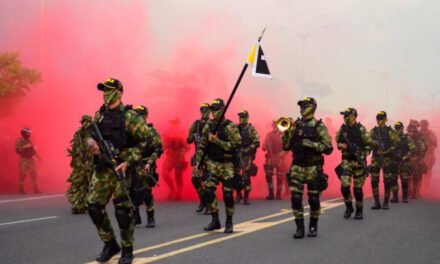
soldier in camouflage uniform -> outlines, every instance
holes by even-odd
[[[250,205],[249,199],[249,195],[251,191],[251,176],[256,176],[255,171],[255,165],[252,163],[254,162],[257,149],[260,145],[259,137],[258,133],[255,128],[252,124],[248,122],[249,118],[249,114],[247,110],[243,110],[238,113],[239,119],[239,123],[238,127],[241,135],[242,143],[239,152],[239,156],[241,175],[242,182],[244,183],[244,197],[243,201],[245,205]],[[241,188],[238,188],[237,191],[236,203],[240,203],[242,197]]]
[[[354,211],[352,203],[352,196],[350,188],[353,180],[353,192],[356,202],[356,211],[354,219],[363,219],[363,187],[367,174],[366,158],[371,150],[372,140],[371,136],[365,127],[359,122],[357,122],[357,111],[353,108],[348,108],[340,114],[344,116],[344,123],[336,135],[337,148],[342,152],[342,161],[340,165],[341,171],[338,175],[341,182],[341,192],[344,198],[346,209],[343,215],[346,219],[351,217],[351,215]]]
[[[108,161],[104,160],[96,140],[97,136],[90,130],[90,135],[87,139],[87,144],[91,147],[94,154],[95,171],[91,179],[89,187],[89,193],[87,198],[89,214],[98,231],[99,236],[105,245],[102,251],[96,259],[99,262],[106,262],[121,250],[115,238],[114,232],[105,208],[112,197],[115,210],[116,219],[120,228],[122,253],[118,263],[121,264],[132,263],[133,255],[134,225],[132,219],[133,215],[131,206],[121,182],[117,179],[115,171]],[[115,169],[125,175],[126,182],[130,183],[130,175],[126,173],[127,169],[134,165],[142,159],[142,151],[141,144],[153,136],[151,130],[141,116],[129,107],[124,106],[121,101],[123,90],[121,82],[116,79],[111,78],[102,83],[98,83],[98,89],[103,91],[105,104],[96,112],[94,120],[99,128],[104,139],[111,143],[115,149],[119,151],[118,160],[119,164]]]
[[[33,185],[34,193],[38,194],[40,192],[37,185],[37,178],[35,166],[35,162],[34,157],[40,160],[40,158],[37,153],[35,149],[33,144],[30,139],[31,131],[29,128],[23,128],[21,131],[22,138],[17,139],[15,147],[16,153],[20,155],[19,168],[19,194],[25,194],[24,185],[25,177],[29,172]]]
[[[333,150],[330,136],[324,123],[320,120],[315,119],[314,114],[316,110],[317,106],[315,99],[307,97],[297,103],[300,107],[301,118],[293,121],[289,128],[283,132],[282,140],[284,151],[293,151],[293,158],[292,165],[288,173],[288,178],[291,194],[291,202],[297,228],[296,232],[293,237],[296,239],[304,238],[305,234],[304,223],[304,208],[302,203],[302,199],[305,183],[307,185],[310,209],[310,220],[308,237],[317,237],[317,230],[318,220],[320,213],[320,194],[323,189],[321,185],[323,176],[322,171],[324,160],[323,154],[329,155]]]
[[[419,124],[416,120],[411,120],[409,125],[407,129],[408,136],[413,140],[415,148],[414,152],[410,159],[410,168],[411,172],[410,183],[410,190],[411,198],[414,199],[418,198],[420,191],[420,186],[422,179],[423,174],[426,172],[426,166],[423,161],[426,151],[427,147],[425,139],[422,134],[418,130]]]
[[[389,209],[389,200],[394,179],[397,177],[398,169],[398,164],[394,161],[393,156],[399,145],[399,137],[391,127],[386,125],[387,120],[387,116],[386,112],[382,111],[376,115],[377,125],[371,131],[373,142],[373,153],[370,168],[372,189],[375,202],[371,209],[376,210],[381,208],[385,209]],[[379,189],[380,171],[382,168],[385,193],[383,205],[381,205],[379,195]]]
[[[392,203],[399,203],[398,195],[399,189],[398,179],[400,174],[401,185],[402,187],[402,199],[404,203],[408,203],[408,192],[410,173],[410,165],[409,161],[415,150],[415,145],[413,140],[409,136],[404,133],[404,127],[402,122],[399,121],[395,123],[394,128],[399,137],[399,145],[395,153],[395,160],[399,165],[399,169],[395,179],[394,179],[392,191],[393,191],[393,198],[389,201]]]
[[[71,204],[72,209],[72,214],[81,214],[86,213],[87,205],[86,197],[88,192],[89,182],[94,171],[93,154],[86,144],[85,138],[88,134],[88,131],[92,123],[92,117],[88,115],[83,115],[80,121],[81,126],[74,134],[73,138],[70,142],[70,148],[68,149],[68,153],[71,158],[70,166],[72,170],[71,174],[67,181],[71,184],[67,192],[68,199]]]
[[[437,146],[437,138],[435,134],[432,130],[429,129],[429,122],[426,120],[422,120],[420,121],[421,129],[420,127],[420,132],[423,136],[424,137],[427,144],[427,148],[424,160],[425,163],[427,168],[427,172],[426,173],[423,177],[423,181],[424,189],[427,190],[430,185],[432,174],[432,170],[435,163],[436,162],[435,153]]]
[[[191,160],[192,172],[192,183],[198,195],[200,202],[198,207],[195,211],[199,213],[204,211],[204,214],[209,214],[208,207],[206,203],[205,199],[203,195],[204,191],[203,184],[206,179],[206,171],[204,166],[200,169],[195,167],[196,163],[196,157],[197,151],[201,142],[202,130],[209,120],[210,111],[209,104],[203,103],[200,107],[201,118],[193,123],[190,128],[187,139],[187,144],[194,144],[195,153]]]
[[[212,231],[221,228],[218,212],[218,203],[215,193],[219,182],[221,182],[226,211],[226,216],[225,233],[233,233],[233,224],[232,219],[234,212],[234,199],[233,195],[234,187],[234,171],[233,158],[234,152],[241,146],[241,137],[237,126],[231,120],[224,118],[223,112],[225,107],[223,99],[215,99],[210,106],[211,112],[213,119],[209,121],[202,131],[201,143],[198,150],[196,162],[196,168],[198,168],[204,152],[206,152],[206,168],[209,174],[208,178],[204,183],[204,194],[210,211],[212,216],[212,221],[203,230]],[[218,131],[215,131],[216,123],[221,121]]]
[[[154,216],[155,210],[154,198],[152,190],[157,184],[159,179],[157,171],[156,161],[163,153],[162,141],[158,132],[154,127],[152,123],[147,123],[147,126],[151,129],[151,134],[142,145],[143,152],[142,153],[142,160],[140,163],[141,167],[136,169],[135,172],[139,176],[135,178],[142,180],[140,187],[144,194],[140,195],[141,199],[136,201],[136,209],[134,217],[135,219],[135,224],[141,224],[141,219],[139,211],[139,206],[143,203],[145,204],[147,217],[147,222],[146,227],[151,228],[155,227],[155,220]],[[139,104],[134,110],[144,118],[146,123],[148,119],[148,108]],[[133,198],[140,197],[135,194]],[[137,185],[133,183],[134,186]]]
[[[281,138],[283,133],[278,129],[276,119],[272,123],[272,130],[267,134],[265,138],[262,146],[262,150],[266,152],[265,157],[265,162],[264,167],[266,175],[266,179],[268,187],[269,195],[265,198],[268,200],[274,200],[273,179],[274,171],[276,171],[277,186],[276,189],[276,199],[281,201],[281,194],[285,176],[287,169],[285,165],[285,160],[286,152],[282,148],[282,143]]]

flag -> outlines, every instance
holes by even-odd
[[[263,51],[259,42],[255,44],[254,44],[248,57],[247,62],[248,64],[253,65],[253,69],[252,74],[255,76],[263,77],[272,79],[272,77],[270,73],[266,59]]]

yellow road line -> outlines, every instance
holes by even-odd
[[[156,256],[145,258],[136,258],[134,263],[148,263],[179,254],[196,249],[221,242],[230,239],[238,237],[277,225],[293,220],[293,216],[288,218],[273,222],[255,223],[279,216],[290,214],[291,210],[282,209],[281,212],[257,218],[235,225],[234,228],[236,233],[197,244]],[[163,243],[152,246],[139,249],[132,252],[135,254],[144,253],[153,250],[169,246],[199,238],[224,232],[219,230],[215,232],[205,232],[189,236]],[[323,211],[339,206],[344,203],[332,203],[336,201],[341,200],[341,197],[320,202],[321,203]],[[121,256],[115,256],[107,263],[117,263],[117,259]],[[97,262],[89,262],[89,264],[94,263],[99,263]],[[308,212],[303,215],[308,215]],[[304,207],[308,208],[309,206]]]

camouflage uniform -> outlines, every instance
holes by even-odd
[[[346,206],[346,210],[344,214],[344,218],[349,218],[354,210],[352,204],[352,196],[350,188],[353,180],[353,192],[356,202],[356,210],[355,219],[363,219],[363,187],[367,176],[366,157],[371,150],[372,140],[371,136],[365,127],[361,123],[356,122],[357,112],[354,108],[349,108],[342,112],[341,112],[346,120],[336,135],[336,141],[342,154],[342,161],[340,165],[342,172],[339,176],[341,183],[341,190]]]
[[[413,140],[415,147],[414,152],[410,159],[410,168],[411,174],[410,181],[409,186],[410,184],[410,190],[411,198],[416,199],[420,193],[420,186],[422,179],[423,174],[426,172],[426,166],[423,161],[426,151],[427,147],[425,139],[422,134],[418,130],[418,124],[411,124],[407,127],[409,137]]]
[[[29,138],[31,130],[25,127],[21,132],[23,137],[17,139],[15,147],[16,153],[20,155],[19,168],[19,191],[21,194],[25,194],[24,186],[24,182],[27,174],[29,173],[33,184],[34,193],[40,193],[37,184],[37,177],[36,173],[34,156],[37,156],[37,153],[33,146],[33,144]],[[31,146],[24,147],[30,144]]]
[[[415,146],[414,142],[408,135],[403,133],[403,126],[402,122],[396,122],[394,127],[397,132],[399,136],[399,146],[396,150],[395,157],[396,163],[397,161],[399,165],[398,174],[394,181],[393,192],[393,197],[390,201],[394,203],[399,201],[398,198],[399,187],[398,180],[400,174],[401,185],[402,187],[402,198],[403,202],[408,203],[408,192],[410,173],[410,166],[409,159],[413,154],[415,150]]]
[[[277,186],[276,191],[276,199],[281,199],[281,195],[283,184],[285,177],[287,169],[285,163],[285,158],[286,152],[283,151],[281,138],[282,132],[277,129],[277,123],[273,121],[273,130],[267,134],[264,141],[262,146],[262,150],[266,152],[265,157],[265,162],[264,166],[268,188],[269,194],[266,199],[270,200],[274,199],[273,180],[274,171],[276,171]]]
[[[155,227],[155,220],[154,216],[155,210],[154,198],[152,190],[158,184],[159,176],[157,173],[157,167],[156,162],[163,152],[162,140],[158,132],[154,127],[152,123],[148,123],[147,125],[150,129],[151,133],[144,143],[141,144],[142,148],[142,160],[135,172],[139,176],[134,178],[141,181],[140,185],[138,185],[143,193],[140,195],[134,195],[134,200],[136,200],[135,224],[141,224],[141,218],[139,212],[139,206],[143,203],[145,204],[147,217],[147,228],[151,228]],[[144,106],[138,106],[134,109],[137,112],[147,120],[148,114],[148,109]],[[150,168],[148,172],[144,169],[146,164],[148,163]],[[132,185],[136,185],[133,181]],[[140,200],[135,198],[141,198]]]
[[[122,253],[119,263],[131,263],[133,258],[134,224],[132,220],[133,215],[131,205],[123,188],[122,183],[118,180],[115,172],[112,166],[100,155],[94,155],[95,171],[91,179],[87,198],[89,214],[98,231],[99,236],[105,244],[103,250],[96,260],[102,262],[108,261],[114,255],[121,251],[116,241],[113,229],[105,208],[112,197],[115,210],[115,214],[120,230]],[[104,97],[106,104],[95,114],[94,121],[101,131],[103,138],[113,145],[113,147],[120,152],[117,162],[128,165],[127,172],[125,179],[126,183],[131,183],[131,178],[133,176],[128,173],[131,167],[136,165],[142,159],[142,144],[149,138],[153,137],[151,128],[148,127],[144,119],[130,107],[126,107],[121,103],[117,104],[121,97],[121,93],[123,90],[122,85],[117,79],[109,79],[103,83],[98,84],[98,89],[104,91]],[[96,138],[94,131],[90,131],[90,137],[86,140],[91,143],[91,137]],[[109,109],[106,105],[116,106]]]
[[[251,170],[251,166],[256,166],[252,164],[254,162],[257,149],[260,145],[259,137],[258,133],[253,125],[248,122],[249,115],[247,111],[244,110],[238,114],[240,118],[240,123],[238,127],[241,136],[242,142],[239,152],[239,162],[241,173],[241,179],[244,184],[244,204],[249,205],[249,194],[251,191],[251,176],[257,176],[255,175],[250,175],[254,173]],[[240,203],[241,197],[241,188],[237,188],[237,196],[236,203]]]
[[[385,192],[384,197],[383,209],[389,209],[389,200],[394,179],[397,177],[398,171],[398,164],[393,160],[393,155],[399,144],[399,137],[391,127],[384,124],[383,126],[377,126],[372,129],[370,133],[371,133],[373,141],[373,153],[370,166],[371,180],[371,184],[375,203],[370,209],[379,209],[382,207],[380,202],[379,193],[380,170],[382,169]],[[377,117],[380,118],[386,122],[386,113],[382,111],[378,113]]]
[[[209,104],[205,103],[200,106],[200,110],[202,115],[201,119],[197,120],[191,125],[188,133],[187,142],[189,144],[194,144],[195,153],[191,160],[192,172],[192,183],[196,191],[200,201],[200,203],[196,211],[197,212],[201,212],[205,209],[205,214],[208,214],[208,208],[205,199],[203,195],[204,192],[203,183],[206,179],[207,174],[204,166],[200,169],[195,167],[196,165],[196,157],[197,151],[201,142],[202,131],[204,127],[207,123],[209,119]]]
[[[435,134],[432,130],[429,129],[429,122],[426,120],[422,120],[420,121],[421,127],[420,132],[423,136],[425,139],[427,144],[427,148],[424,160],[424,164],[425,163],[427,168],[427,172],[423,177],[423,181],[424,189],[427,190],[430,185],[431,182],[432,172],[433,167],[436,162],[435,151],[437,147],[437,138]]]
[[[315,119],[314,114],[316,107],[316,101],[312,98],[307,97],[297,103],[301,108],[301,112],[302,118],[295,121],[288,130],[284,131],[282,138],[283,146],[284,150],[293,152],[293,158],[292,165],[287,175],[291,193],[291,202],[297,228],[294,238],[304,238],[304,208],[302,202],[302,197],[304,189],[304,185],[307,184],[308,193],[310,208],[310,223],[308,236],[311,237],[317,236],[317,225],[320,212],[320,192],[319,179],[322,175],[322,167],[324,163],[323,153],[327,155],[331,153],[333,149],[330,136],[324,123]]]
[[[200,163],[204,152],[206,152],[206,168],[209,175],[204,184],[204,194],[210,211],[212,216],[212,222],[205,228],[206,232],[221,228],[218,216],[218,203],[215,193],[219,182],[222,183],[223,198],[225,203],[227,220],[226,221],[225,233],[229,233],[233,232],[232,219],[234,212],[234,201],[233,197],[234,185],[234,166],[232,161],[234,152],[241,146],[241,137],[237,126],[232,121],[225,119],[222,114],[224,107],[224,102],[220,99],[215,99],[210,107],[215,120],[210,120],[203,129],[202,134],[201,143],[198,149],[196,167]],[[215,139],[212,138],[215,131],[216,123],[221,118],[223,118],[218,129]]]
[[[88,192],[89,182],[94,170],[93,158],[93,154],[90,149],[86,144],[85,139],[88,133],[88,130],[92,122],[92,118],[85,114],[81,119],[82,127],[75,132],[73,138],[70,142],[70,148],[68,149],[68,153],[71,158],[70,166],[72,170],[71,174],[67,181],[71,184],[67,192],[68,199],[71,204],[73,214],[77,214],[86,213],[87,205],[86,197]]]

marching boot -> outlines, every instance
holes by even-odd
[[[382,209],[387,210],[389,209],[389,200],[388,199],[384,199],[383,206],[382,204]]]
[[[396,190],[394,191],[393,192],[393,198],[389,201],[392,203],[399,203],[398,195],[398,191]]]
[[[154,210],[150,211],[147,211],[147,221],[146,228],[154,228],[155,226]]]
[[[137,206],[135,212],[134,210],[133,220],[135,225],[141,224],[142,222],[139,211],[139,209]]]
[[[404,190],[406,189],[402,190],[402,199],[403,203],[408,203],[408,190]]]
[[[344,216],[345,219],[347,219],[351,217],[351,215],[354,211],[353,207],[352,202],[346,202],[345,201],[346,209],[343,216]]]
[[[96,259],[96,261],[101,262],[106,262],[111,259],[114,255],[118,254],[121,250],[120,246],[119,245],[114,238],[113,240],[109,242],[105,242],[104,248],[103,249]]]
[[[358,220],[363,219],[363,208],[361,207],[357,207],[356,210],[355,214],[354,219]]]
[[[317,235],[317,228],[318,218],[315,218],[311,217],[310,220],[309,227],[309,231],[307,235],[309,237],[316,237]]]
[[[381,204],[378,197],[376,198],[375,196],[375,201],[373,206],[370,208],[373,210],[381,209]]]
[[[274,198],[274,193],[272,188],[269,188],[269,193],[267,197],[266,196],[266,200],[273,200]]]
[[[122,253],[120,258],[118,262],[118,264],[131,264],[133,260],[133,248],[132,246],[130,247],[123,247],[122,249]]]
[[[246,205],[250,205],[249,198],[249,191],[245,191],[244,196],[244,204]]]
[[[297,227],[296,231],[293,236],[294,239],[300,239],[304,238],[305,234],[304,221],[303,217],[302,219],[295,219],[296,227]]]
[[[232,216],[230,216],[228,215],[226,220],[224,233],[233,233],[233,227]]]
[[[211,231],[222,228],[221,227],[221,225],[219,219],[218,213],[212,213],[212,219],[210,223],[203,229],[206,231]]]
[[[241,202],[242,197],[241,190],[239,191],[238,189],[236,192],[236,196],[235,203],[238,204]]]

